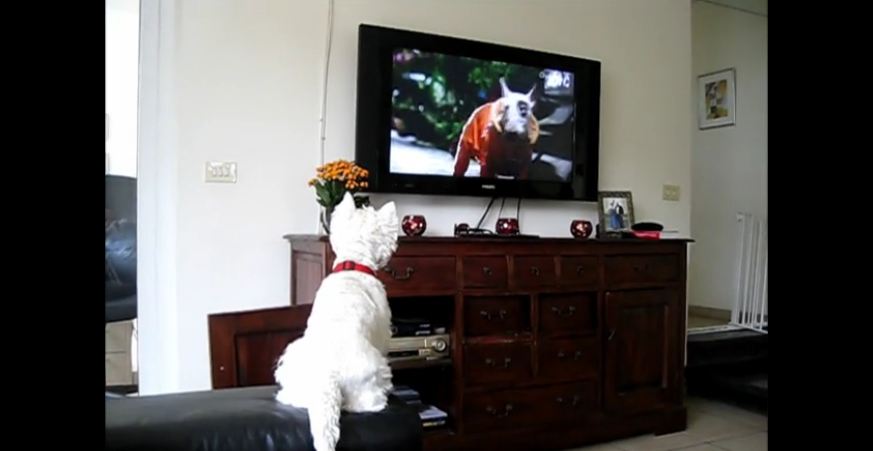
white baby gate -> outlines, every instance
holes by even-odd
[[[737,278],[738,283],[737,296],[733,306],[731,323],[736,326],[757,331],[766,334],[768,325],[767,306],[768,290],[767,286],[768,264],[768,232],[767,223],[748,213],[738,213],[737,218],[739,233],[738,254],[739,252]]]

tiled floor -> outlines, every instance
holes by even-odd
[[[724,325],[730,322],[726,320],[714,319],[709,317],[699,316],[695,316],[689,315],[687,321],[688,328],[706,327],[711,326],[720,325]]]
[[[115,322],[105,323],[105,379],[107,385],[130,385],[135,383],[134,368],[131,366],[135,358],[132,354],[132,338],[134,334],[134,321],[121,321]]]
[[[588,447],[576,448],[568,451],[665,451],[672,450],[695,451],[756,451],[767,450],[768,428],[767,416],[716,401],[691,397],[687,399],[688,413],[688,427],[685,431],[661,436],[647,435],[620,440]]]

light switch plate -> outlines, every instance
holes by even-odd
[[[678,201],[680,197],[680,187],[677,185],[664,184],[663,187],[663,200],[672,201]]]
[[[208,183],[237,183],[237,162],[218,162],[212,161],[206,163],[205,181]]]

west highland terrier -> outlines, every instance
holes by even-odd
[[[353,412],[373,412],[382,410],[386,405],[388,392],[392,389],[392,374],[386,358],[391,331],[391,313],[383,284],[375,277],[375,273],[386,265],[396,249],[399,225],[394,203],[390,202],[377,211],[373,207],[356,208],[353,197],[347,193],[335,210],[331,223],[330,243],[336,256],[334,271],[323,280],[316,295],[304,336],[288,345],[279,360],[274,375],[280,389],[275,398],[281,403],[308,409],[314,446],[317,451],[334,451],[340,435],[339,420],[341,410]]]

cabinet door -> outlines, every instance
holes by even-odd
[[[312,305],[307,304],[297,306],[224,314],[214,314],[209,316],[209,331],[213,389],[274,384],[273,370],[277,361],[287,344],[303,335]]]
[[[637,412],[654,409],[679,402],[679,384],[682,367],[679,360],[682,331],[678,330],[679,300],[678,293],[672,289],[620,291],[606,292],[606,366],[604,399],[607,410],[624,413]]]

